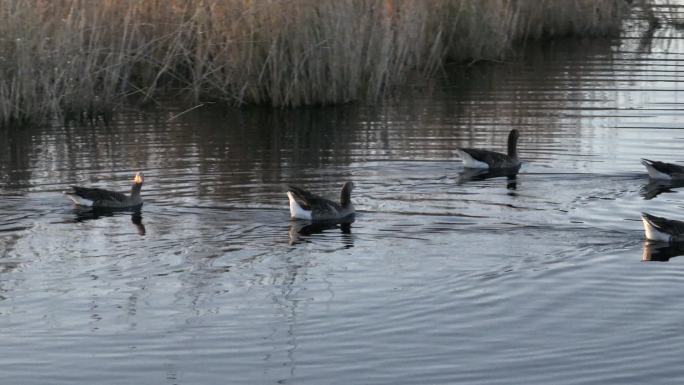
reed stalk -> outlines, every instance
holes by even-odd
[[[43,121],[52,117],[92,119],[105,116],[132,99],[140,103],[155,102],[166,96],[180,96],[190,104],[209,100],[235,104],[263,104],[281,107],[336,104],[360,100],[377,100],[396,87],[403,85],[416,73],[427,77],[449,60],[497,59],[503,57],[521,40],[571,34],[598,35],[616,33],[626,9],[623,0],[204,0],[5,0],[0,3],[0,125]]]

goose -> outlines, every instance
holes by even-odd
[[[645,235],[648,240],[675,243],[684,241],[684,222],[675,220],[670,220],[665,218],[652,215],[646,213],[642,213],[642,220],[644,227]]]
[[[144,180],[142,173],[138,172],[134,178],[130,196],[121,193],[98,188],[91,188],[75,186],[71,186],[72,190],[63,192],[78,206],[83,207],[88,207],[106,209],[125,209],[136,208],[142,206],[143,202],[140,194],[142,185]]]
[[[642,158],[641,162],[646,168],[651,179],[660,180],[684,180],[684,166],[668,163],[657,161],[653,161],[648,159]]]
[[[513,129],[509,132],[508,139],[508,153],[506,154],[488,150],[469,148],[460,148],[456,150],[463,162],[465,168],[492,169],[510,169],[517,168],[522,164],[517,156],[517,141],[519,137],[519,130]]]
[[[287,195],[289,199],[289,205],[291,218],[319,221],[339,220],[353,217],[355,210],[353,205],[350,199],[350,195],[354,187],[353,182],[346,182],[342,188],[340,198],[340,204],[316,195],[298,187],[290,185],[288,187]]]

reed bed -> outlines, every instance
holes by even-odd
[[[449,60],[499,59],[509,52],[516,42],[526,39],[568,34],[603,35],[617,32],[626,6],[622,0],[218,0],[4,0],[0,4],[0,125],[40,121],[52,117],[93,119],[110,113],[125,102],[147,103],[171,96],[185,100],[190,105],[210,100],[234,104],[264,104],[281,107],[343,103],[359,100],[376,100],[417,74],[428,76]]]

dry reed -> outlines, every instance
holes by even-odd
[[[361,100],[376,100],[393,87],[404,83],[411,73],[431,74],[447,60],[491,59],[502,57],[518,40],[563,34],[606,34],[617,31],[625,8],[622,0],[200,0],[5,0],[0,3],[0,125],[40,121],[53,116],[91,118],[108,113],[134,96],[138,102],[150,102],[164,96],[181,95],[190,103],[214,100],[237,104],[249,103],[279,106],[321,105]]]

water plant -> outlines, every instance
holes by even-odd
[[[209,100],[235,104],[251,103],[278,106],[325,105],[360,100],[375,100],[414,77],[430,75],[448,60],[498,59],[510,51],[518,40],[572,34],[594,35],[615,33],[619,28],[626,6],[622,0],[227,0],[6,0],[0,3],[0,125],[42,121],[52,117],[92,119],[107,115],[123,104],[156,102],[167,96],[181,97],[190,105]]]

